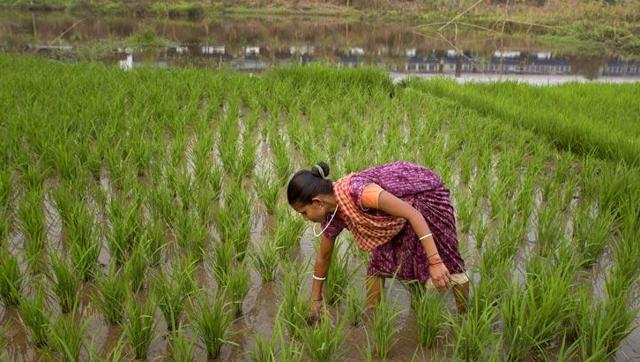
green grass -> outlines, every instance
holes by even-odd
[[[445,330],[447,318],[447,302],[443,295],[433,288],[428,289],[420,285],[411,293],[412,301],[416,315],[419,342],[423,347],[432,348],[440,333]]]
[[[62,361],[69,362],[78,361],[84,344],[83,339],[83,334],[85,333],[87,324],[86,320],[82,322],[78,322],[70,315],[66,316],[61,316],[51,327],[51,338],[54,349],[60,353]]]
[[[304,343],[311,361],[332,361],[340,359],[340,349],[346,336],[345,326],[346,324],[346,319],[333,320],[326,311],[313,326],[306,328],[299,332]]]
[[[173,362],[187,362],[193,360],[194,342],[187,337],[183,329],[178,329],[171,333],[169,343],[171,352],[170,359]]]
[[[397,302],[388,300],[388,296],[383,296],[380,301],[375,307],[371,321],[371,331],[375,345],[375,352],[378,357],[383,359],[387,359],[391,350],[398,340],[398,336],[399,330],[397,324],[397,318],[401,312],[397,306]]]
[[[49,332],[50,318],[48,315],[47,305],[45,292],[39,287],[32,298],[23,297],[19,303],[19,317],[22,324],[28,332],[31,341],[36,348],[44,348],[50,345],[50,330]]]

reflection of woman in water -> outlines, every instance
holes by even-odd
[[[465,310],[469,287],[462,258],[458,250],[454,211],[449,199],[449,192],[439,177],[429,169],[409,162],[395,162],[377,166],[345,176],[334,182],[328,179],[329,166],[322,162],[309,169],[298,171],[289,182],[287,193],[289,204],[307,220],[321,223],[322,228],[319,252],[316,256],[311,295],[313,313],[317,316],[322,307],[322,286],[327,274],[335,239],[345,227],[351,232],[359,248],[370,252],[370,262],[367,272],[367,301],[370,306],[378,303],[385,278],[390,277],[406,280],[417,280],[422,283],[432,284],[443,292],[452,284],[457,306],[460,313]]]

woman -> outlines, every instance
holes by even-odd
[[[325,162],[321,162],[308,170],[298,171],[289,182],[287,192],[289,204],[307,220],[321,223],[322,231],[315,236],[321,236],[320,247],[315,262],[311,295],[313,312],[316,317],[322,308],[322,286],[327,274],[335,239],[345,227],[351,232],[358,247],[370,253],[370,264],[367,271],[367,303],[370,307],[379,301],[385,278],[394,277],[404,280],[416,280],[424,284],[432,284],[440,290],[445,292],[452,284],[458,312],[464,312],[469,288],[463,260],[458,250],[454,211],[449,199],[449,191],[438,176],[427,168],[408,162],[395,162],[377,166],[355,173],[350,174],[334,182],[328,179],[329,167]]]

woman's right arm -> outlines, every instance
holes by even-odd
[[[326,278],[328,271],[334,244],[334,240],[329,239],[322,234],[321,238],[319,251],[316,255],[314,270],[314,275],[319,278]],[[322,289],[324,281],[322,280],[318,280],[314,278],[311,290],[311,297],[313,301],[318,301],[322,300]]]

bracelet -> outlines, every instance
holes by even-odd
[[[436,250],[436,252],[432,254],[427,256],[427,260],[428,259],[434,256],[439,255],[439,254]]]
[[[322,281],[326,280],[326,277],[318,277],[314,274],[312,275],[313,279],[317,280]]]
[[[432,233],[427,233],[429,234],[424,235],[419,238],[419,240],[422,240],[430,236],[432,236]]]
[[[319,302],[317,301],[322,301],[323,300],[322,296],[318,299],[312,299],[312,301]]]
[[[439,261],[438,261],[434,263],[428,263],[429,266],[434,266],[439,264],[443,264],[443,261],[441,260]]]

